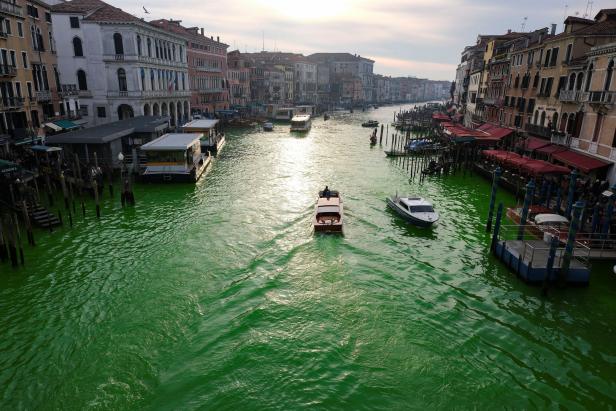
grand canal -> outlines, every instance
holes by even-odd
[[[37,235],[37,248],[26,247],[26,267],[16,270],[0,265],[0,409],[347,409],[556,408],[556,403],[570,409],[614,407],[616,400],[616,279],[607,265],[594,266],[590,287],[553,290],[546,300],[535,287],[525,286],[487,253],[488,236],[483,231],[490,185],[479,177],[461,174],[409,184],[406,172],[385,157],[381,148],[368,146],[368,130],[359,126],[368,117],[389,123],[396,108],[385,107],[367,113],[337,114],[328,123],[318,118],[306,137],[293,136],[280,124],[273,133],[250,130],[229,132],[227,146],[198,185],[138,185],[135,209],[121,210],[119,200],[105,196],[101,221],[97,221],[90,203],[85,220],[78,216],[74,227]],[[386,208],[385,197],[397,191],[422,194],[432,199],[441,213],[441,222],[431,230],[410,228]],[[310,227],[316,192],[326,184],[344,193],[345,237],[314,236]],[[515,200],[501,191],[499,200],[511,205]]]

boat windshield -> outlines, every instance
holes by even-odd
[[[339,207],[337,206],[319,206],[317,212],[319,214],[339,214]]]
[[[428,205],[418,205],[416,206],[411,206],[410,208],[410,212],[415,213],[423,213],[434,212],[433,207]]]

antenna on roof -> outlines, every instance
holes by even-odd
[[[528,17],[524,17],[521,25],[521,32],[524,32],[526,24],[527,23]]]
[[[262,31],[262,51],[265,51],[264,42],[264,31]]]
[[[584,12],[583,18],[588,18],[592,12],[592,6],[593,2],[592,0],[588,0],[586,5],[585,14]]]

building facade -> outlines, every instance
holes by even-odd
[[[187,59],[187,42],[182,36],[166,31],[99,0],[75,0],[52,6],[52,19],[57,50],[58,66],[62,90],[75,90],[79,97],[79,108],[81,116],[88,121],[86,126],[101,124],[138,115],[158,115],[169,116],[172,125],[187,121],[190,115],[190,89]]]
[[[219,38],[205,36],[203,28],[193,27],[187,28],[181,25],[181,21],[176,20],[160,19],[149,23],[168,32],[181,36],[187,43],[187,52],[188,74],[190,79],[191,101],[191,112],[195,114],[213,114],[220,110],[229,110],[229,91],[227,53],[228,45],[221,42]]]

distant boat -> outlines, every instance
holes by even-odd
[[[330,116],[326,113],[324,113],[323,117],[324,121],[326,121],[330,119]]]
[[[273,131],[274,128],[273,123],[269,122],[267,122],[263,124],[263,130],[266,131]]]
[[[304,114],[302,115],[297,115],[292,118],[291,123],[290,132],[302,132],[309,131],[311,127],[311,116],[308,114]]]
[[[432,204],[427,200],[423,198],[410,196],[408,197],[400,197],[396,195],[387,199],[388,206],[410,223],[420,226],[426,227],[430,226],[439,220],[439,214],[435,212]]]
[[[342,233],[343,217],[343,209],[341,197],[338,191],[331,190],[327,192],[321,190],[318,197],[313,224],[315,232],[336,233]]]
[[[363,123],[362,122],[362,127],[372,128],[377,127],[378,127],[379,123],[378,121],[374,120],[370,120]]]

